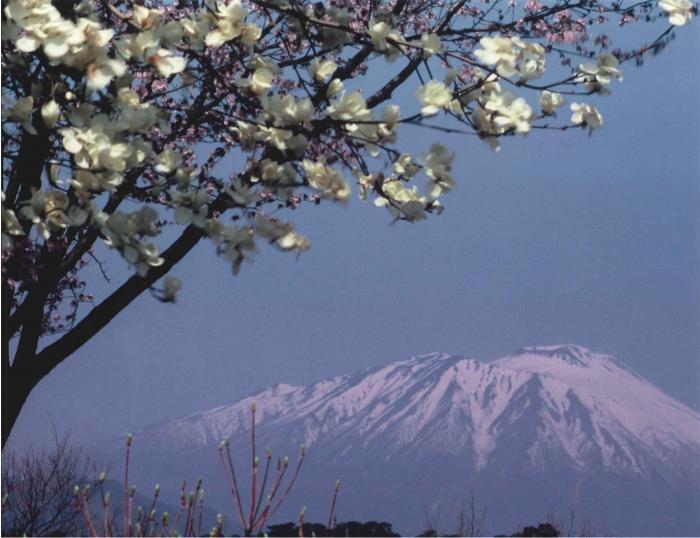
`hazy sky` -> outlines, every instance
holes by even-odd
[[[575,343],[613,354],[666,391],[695,408],[700,408],[700,134],[700,32],[695,22],[681,29],[671,48],[639,69],[627,65],[624,83],[612,85],[613,95],[599,101],[606,127],[589,138],[582,132],[533,132],[529,137],[506,139],[499,154],[474,137],[448,136],[416,128],[404,130],[403,148],[419,152],[438,140],[457,152],[455,175],[459,186],[443,200],[447,208],[441,216],[416,224],[401,223],[391,226],[387,211],[354,200],[348,207],[307,207],[296,216],[299,228],[311,238],[313,248],[298,259],[266,248],[234,278],[227,263],[215,257],[211,242],[205,242],[172,272],[185,280],[177,305],[164,305],[143,295],[94,339],[45,379],[31,395],[13,434],[13,444],[46,437],[53,422],[59,431],[71,430],[78,441],[105,436],[227,402],[275,382],[301,383],[435,350],[492,360],[528,344]],[[123,261],[110,256],[108,266],[113,275],[123,274]]]

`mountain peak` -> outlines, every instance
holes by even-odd
[[[443,352],[439,352],[436,351],[434,352],[427,353],[420,355],[415,356],[411,358],[420,361],[440,361],[455,358],[455,356],[449,353]]]
[[[592,358],[596,354],[586,347],[574,344],[565,344],[561,345],[533,346],[522,348],[516,352],[516,355],[530,354],[553,358],[561,360],[571,365],[587,368],[590,367]]]

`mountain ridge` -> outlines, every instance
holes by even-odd
[[[664,393],[612,356],[572,344],[525,347],[508,356],[488,362],[439,352],[425,354],[303,385],[276,384],[232,403],[134,431],[135,441],[148,459],[164,462],[187,459],[185,455],[211,453],[221,440],[231,436],[236,440],[249,435],[251,403],[255,402],[259,438],[267,445],[288,449],[304,444],[320,468],[345,469],[358,480],[411,484],[438,477],[436,494],[458,488],[460,483],[502,483],[514,491],[527,489],[527,480],[544,480],[573,499],[588,498],[588,491],[630,483],[630,499],[643,492],[639,502],[651,502],[646,490],[686,491],[700,499],[692,480],[700,477],[700,414]],[[402,498],[395,496],[394,504],[399,506]]]

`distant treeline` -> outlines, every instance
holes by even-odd
[[[366,537],[370,538],[377,537],[397,537],[402,536],[395,532],[391,523],[372,521],[365,522],[353,521],[339,523],[329,530],[326,525],[320,523],[304,522],[300,530],[299,523],[291,522],[268,526],[268,531],[258,536],[281,537],[295,537],[299,536],[310,537]],[[550,523],[541,523],[537,526],[526,526],[521,531],[511,535],[498,535],[496,536],[529,537],[535,537],[552,538],[561,536],[560,531]],[[417,536],[422,537],[434,537],[438,536],[455,537],[461,535],[455,534],[440,534],[433,529],[427,529]]]

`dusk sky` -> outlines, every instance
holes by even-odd
[[[228,263],[215,257],[213,245],[206,240],[172,272],[185,282],[176,305],[165,305],[144,294],[95,338],[44,380],[30,397],[13,432],[12,444],[48,438],[53,424],[59,432],[71,431],[76,441],[83,442],[124,432],[151,423],[226,403],[275,382],[299,384],[427,352],[442,351],[490,360],[531,344],[574,343],[614,355],[656,385],[695,409],[700,409],[700,133],[700,31],[696,23],[679,29],[673,46],[640,68],[625,64],[625,82],[612,84],[612,96],[594,100],[605,118],[605,127],[589,138],[585,132],[531,132],[527,138],[507,138],[498,154],[475,137],[452,136],[417,128],[403,128],[403,148],[419,153],[438,140],[458,153],[454,168],[458,187],[444,198],[445,213],[418,224],[392,224],[386,211],[355,199],[347,206],[304,207],[295,215],[299,230],[310,238],[313,248],[299,258],[262,247],[253,264],[244,264],[240,276],[232,277]],[[126,273],[123,260],[109,252],[106,267],[115,278]],[[103,297],[109,288],[99,283],[96,296]],[[568,121],[568,106],[559,116]]]

